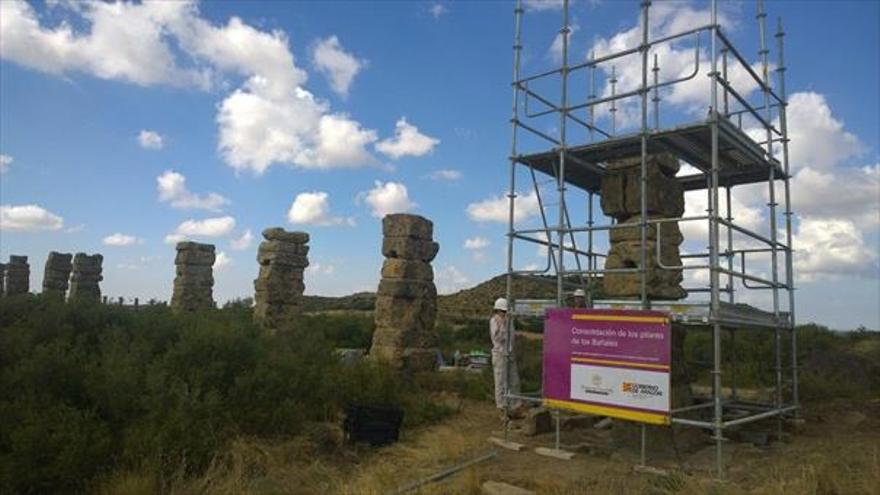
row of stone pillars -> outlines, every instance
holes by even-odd
[[[386,259],[382,267],[374,318],[376,327],[370,354],[376,359],[386,362],[399,369],[414,371],[434,368],[437,361],[437,338],[434,328],[437,306],[437,295],[431,262],[439,251],[439,245],[433,239],[433,223],[419,215],[392,214],[383,219],[383,236],[382,252]],[[263,230],[264,241],[258,247],[257,260],[261,268],[254,284],[255,294],[254,321],[267,328],[278,331],[290,329],[303,309],[304,272],[309,263],[309,234],[304,232],[289,232],[276,227]],[[191,242],[177,243],[176,275],[171,306],[176,313],[214,308],[212,266],[215,260],[214,245]]]
[[[44,275],[42,284],[43,294],[61,300],[67,299],[73,301],[101,302],[100,283],[102,279],[102,262],[103,258],[100,254],[88,255],[84,253],[71,254],[51,251],[48,256],[44,269]],[[11,296],[28,293],[30,289],[30,268],[27,256],[11,255],[7,264],[0,264],[0,295]]]
[[[437,306],[437,295],[431,262],[439,251],[439,244],[433,240],[433,223],[419,215],[392,214],[383,219],[383,236],[382,252],[386,259],[382,267],[375,314],[376,329],[371,355],[400,369],[415,370],[432,369],[437,361],[437,338],[434,328]],[[257,255],[260,271],[254,283],[255,292],[254,321],[274,330],[286,330],[294,325],[303,308],[304,272],[308,266],[309,234],[304,232],[290,232],[277,227],[263,230],[264,241],[260,244]],[[186,241],[176,244],[175,272],[171,308],[176,314],[214,308],[213,289],[213,266],[216,260],[214,245]],[[43,294],[63,300],[69,288],[69,300],[100,302],[101,255],[59,253],[52,251],[46,262],[43,281]],[[28,292],[30,271],[26,256],[12,255],[7,265],[0,265],[3,293],[11,295]]]

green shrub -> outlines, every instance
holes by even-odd
[[[449,414],[449,407],[434,403],[429,390],[385,367],[365,362],[348,368],[339,364],[334,347],[369,347],[373,319],[363,315],[306,315],[292,331],[272,334],[252,325],[250,311],[243,303],[190,315],[173,315],[166,306],[143,306],[138,312],[116,306],[59,303],[32,296],[0,299],[0,493],[37,492],[82,492],[94,478],[108,473],[144,470],[155,473],[160,481],[200,473],[238,435],[280,439],[301,433],[309,422],[339,420],[344,407],[355,402],[399,405],[405,409],[407,425],[427,423]]]

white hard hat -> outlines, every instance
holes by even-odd
[[[573,292],[573,296],[576,297],[585,297],[585,294],[584,290],[580,289],[577,289]]]
[[[498,310],[507,312],[508,310],[508,303],[506,299],[504,298],[497,298],[494,304],[494,310]]]

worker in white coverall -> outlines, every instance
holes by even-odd
[[[511,330],[511,342],[508,348],[508,304],[506,299],[500,298],[494,302],[494,311],[489,323],[491,339],[493,344],[492,353],[492,361],[494,377],[496,407],[503,410],[505,406],[504,397],[506,386],[509,382],[509,392],[518,394],[520,384],[513,346],[513,331]],[[517,407],[519,401],[511,401],[511,409]]]

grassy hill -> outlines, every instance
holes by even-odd
[[[488,317],[495,299],[506,295],[506,274],[501,274],[467,289],[438,297],[438,316],[442,319],[456,320]],[[340,297],[316,296],[304,296],[304,306],[306,312],[318,312],[340,310],[373,310],[375,303],[376,294],[371,292],[362,292]],[[551,299],[556,297],[556,282],[554,277],[516,277],[513,284],[513,293],[518,299]]]
[[[488,318],[495,299],[506,296],[506,274],[502,274],[481,283],[473,287],[451,294],[438,297],[439,314],[441,318],[459,319],[466,318]],[[513,293],[517,298],[526,299],[552,299],[556,297],[556,287],[555,278],[549,277],[534,278],[516,277],[513,281]]]

